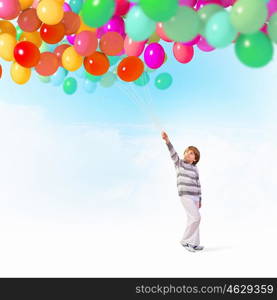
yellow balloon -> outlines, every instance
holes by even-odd
[[[32,0],[19,0],[20,5],[22,10],[24,10],[28,8],[32,5],[34,1]]]
[[[59,2],[56,0],[43,0],[38,4],[37,9],[37,14],[39,18],[42,22],[47,24],[49,25],[53,25],[57,24],[62,20],[64,15],[63,4]]]
[[[81,19],[81,23],[79,28],[77,32],[77,34],[83,31],[88,31],[95,32],[96,30],[96,28],[90,27],[88,25],[84,24],[82,20]]]
[[[8,33],[14,36],[15,38],[16,36],[16,31],[15,27],[11,22],[4,20],[0,20],[0,34],[3,33]]]
[[[70,47],[69,47],[63,52],[62,59],[62,64],[65,69],[69,71],[75,71],[81,67],[83,62],[83,57],[78,54],[72,46]]]
[[[14,48],[16,44],[16,39],[13,35],[6,33],[2,33],[4,34],[0,34],[0,57],[7,61],[11,61],[14,60]]]
[[[55,0],[58,2],[62,4],[66,1],[64,0]]]
[[[30,79],[31,75],[31,69],[27,68],[24,67],[20,65],[16,62],[13,62],[10,69],[10,73],[12,78],[15,83],[20,84],[25,84]]]
[[[35,31],[36,32],[23,32],[20,37],[19,41],[29,41],[36,45],[39,48],[41,46],[42,42],[42,40],[39,32]]]

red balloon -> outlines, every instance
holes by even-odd
[[[175,42],[173,46],[173,52],[175,57],[178,62],[183,63],[187,63],[191,61],[194,55],[194,50],[193,46],[189,46],[185,45],[184,44],[179,42]]]
[[[60,66],[62,66],[62,56],[65,50],[69,47],[71,46],[67,44],[62,44],[55,48],[54,52],[56,55],[58,59],[59,65]]]
[[[38,17],[35,8],[29,8],[23,11],[22,11],[17,20],[19,27],[25,32],[33,32],[38,30],[42,23],[40,19]]]
[[[64,16],[61,22],[64,24],[65,28],[65,35],[69,35],[73,34],[77,32],[80,26],[81,22],[79,15],[71,11],[67,11],[69,12],[64,12]]]
[[[44,76],[49,76],[54,74],[57,70],[59,66],[58,58],[57,57],[54,53],[48,52],[43,52],[41,54],[39,62],[35,68],[36,72],[41,75]]]
[[[63,38],[65,34],[65,28],[63,23],[59,23],[55,25],[50,25],[44,24],[41,26],[40,33],[42,40],[49,44],[55,44],[61,41]]]
[[[114,15],[122,16],[126,14],[129,10],[130,6],[130,2],[126,0],[116,0],[116,4],[115,11]]]
[[[0,79],[2,76],[2,66],[0,64]]]
[[[85,57],[84,62],[84,66],[87,72],[93,75],[98,76],[105,74],[108,70],[110,65],[109,60],[105,54],[97,51],[92,54],[92,55]]]
[[[22,41],[17,44],[14,49],[14,57],[17,63],[26,68],[30,68],[35,67],[38,63],[40,59],[40,52],[37,46],[31,42],[27,41]]]
[[[120,78],[124,81],[131,82],[136,80],[140,77],[144,70],[144,63],[138,57],[134,56],[131,56],[124,58],[119,64],[117,68],[117,73]]]

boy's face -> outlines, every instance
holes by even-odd
[[[191,150],[186,150],[184,154],[184,160],[189,163],[192,164],[195,160],[195,155],[193,151]]]

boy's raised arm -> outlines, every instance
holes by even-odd
[[[166,133],[164,132],[162,132],[162,137],[166,142],[166,144],[169,150],[171,157],[174,162],[175,165],[178,165],[180,160],[179,156],[178,155],[170,141]]]

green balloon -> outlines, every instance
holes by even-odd
[[[257,31],[262,27],[265,22],[267,18],[268,13],[266,4],[264,0],[238,0],[232,8],[231,13],[231,21],[233,25],[239,32],[247,34],[249,33],[253,33]]]
[[[23,32],[21,28],[17,25],[16,28],[16,40],[19,40],[21,35]]]
[[[107,23],[112,16],[114,12],[115,8],[115,1],[113,0],[86,0],[82,6],[81,15],[85,24],[91,27],[99,27]]]
[[[214,4],[207,4],[209,5],[204,5],[197,13],[200,19],[200,31],[201,35],[203,35],[205,30],[205,27],[209,19],[217,12],[225,10],[222,8],[224,7]]]
[[[165,32],[168,37],[173,40],[179,42],[186,42],[191,40],[197,36],[199,32],[200,28],[200,20],[198,14],[192,8],[185,6],[180,6],[177,11],[177,14],[168,21],[164,23],[163,22]]]
[[[159,89],[163,90],[169,88],[171,85],[173,80],[171,75],[168,73],[162,73],[158,75],[155,80],[155,86]]]
[[[272,15],[269,21],[267,29],[268,31],[269,36],[274,43],[277,43],[277,13],[276,13]]]
[[[77,88],[77,83],[76,79],[72,77],[69,77],[65,79],[63,85],[63,89],[66,94],[70,95],[76,92]]]
[[[149,74],[147,72],[143,72],[141,76],[136,80],[135,79],[134,83],[139,86],[144,86],[148,84],[150,80]]]
[[[131,37],[134,41],[142,41],[147,39],[155,32],[156,26],[156,22],[147,17],[139,5],[132,7],[132,9],[128,12],[126,20],[125,19],[126,32],[130,38]]]
[[[91,74],[87,72],[85,72],[86,76],[86,78],[94,82],[97,82],[101,80],[101,76],[96,76]]]
[[[51,80],[50,76],[46,76],[38,75],[39,80],[44,83],[49,83]]]
[[[241,34],[238,38],[235,45],[235,51],[237,56],[242,63],[250,67],[262,67],[269,63],[272,59],[274,50],[271,40],[262,32],[259,31],[253,34]]]
[[[178,0],[164,0],[160,1],[154,0],[140,0],[140,5],[144,12],[149,18],[158,22],[163,22],[167,21],[176,14],[178,6]]]
[[[116,80],[116,75],[112,72],[108,72],[104,74],[101,79],[100,84],[101,86],[106,88],[112,86]]]

